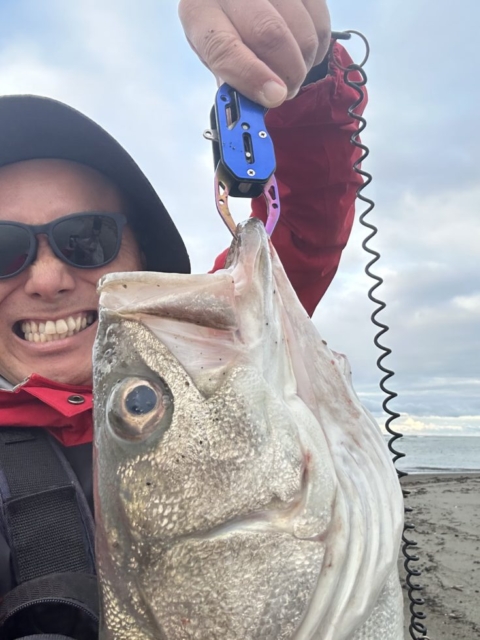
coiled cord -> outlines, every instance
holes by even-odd
[[[353,89],[359,96],[348,110],[348,115],[358,123],[358,127],[351,137],[352,144],[361,151],[360,157],[354,162],[353,169],[363,180],[357,191],[357,199],[365,203],[366,208],[359,217],[360,223],[370,231],[362,244],[363,249],[373,257],[365,268],[366,274],[375,281],[368,293],[368,298],[377,305],[371,316],[372,323],[379,329],[374,339],[375,346],[382,352],[377,361],[377,366],[384,375],[378,384],[386,396],[382,404],[383,409],[388,417],[384,426],[390,435],[388,444],[399,479],[409,475],[405,472],[397,469],[396,462],[406,455],[395,448],[396,441],[404,436],[392,428],[392,422],[401,416],[389,407],[390,402],[399,395],[387,387],[386,383],[394,376],[394,372],[383,363],[384,359],[393,352],[380,340],[389,330],[388,326],[376,317],[386,308],[386,303],[373,294],[383,283],[383,279],[371,270],[380,258],[380,254],[370,246],[370,242],[378,233],[377,227],[365,219],[375,207],[375,203],[362,193],[372,181],[372,175],[360,167],[370,152],[368,147],[359,140],[360,136],[367,126],[366,119],[355,112],[365,99],[365,93],[363,89],[367,82],[367,77],[364,67],[370,55],[370,48],[367,38],[360,32],[353,30],[342,32],[333,32],[331,36],[335,39],[349,40],[352,34],[359,36],[364,42],[366,49],[365,57],[360,64],[353,63],[347,67],[343,67],[336,61],[336,65],[343,71],[345,84]],[[405,521],[402,537],[402,550],[405,560],[406,582],[410,604],[409,609],[411,615],[409,629],[412,640],[428,640],[427,629],[423,622],[427,615],[416,607],[425,605],[425,601],[420,595],[423,587],[412,580],[421,576],[421,571],[413,566],[419,559],[412,551],[418,543],[406,535],[415,529],[414,523]],[[410,515],[413,509],[405,505],[405,514]],[[402,487],[404,498],[408,496],[410,492]],[[355,74],[357,79],[351,78]]]

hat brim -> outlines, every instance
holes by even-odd
[[[65,159],[86,165],[104,174],[119,187],[133,205],[133,225],[146,258],[147,270],[180,273],[190,273],[190,261],[182,239],[166,209],[150,183],[133,159],[114,138],[93,121],[76,110],[58,101],[44,97],[27,95],[0,96],[0,166],[27,160],[45,158]]]

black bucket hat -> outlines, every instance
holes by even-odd
[[[128,198],[133,205],[131,224],[146,258],[148,270],[181,273],[190,273],[190,261],[182,239],[166,209],[150,183],[131,157],[115,139],[93,121],[76,110],[58,101],[45,97],[25,95],[0,96],[0,167],[21,161],[45,158],[71,160],[88,166],[107,176]]]

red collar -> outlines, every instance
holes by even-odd
[[[10,390],[0,389],[0,426],[19,427],[44,427],[58,440],[65,446],[72,446],[91,442],[93,438],[92,405],[92,387],[69,385],[54,382],[33,373],[26,381]]]

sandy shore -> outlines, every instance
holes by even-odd
[[[430,640],[478,640],[480,636],[480,474],[452,474],[448,475],[420,475],[407,477],[402,483],[412,492],[405,503],[413,509],[411,518],[416,528],[411,537],[418,542],[417,551],[420,561],[415,565],[423,571],[419,581],[424,587],[423,596],[426,602],[423,609],[427,616],[425,622]],[[408,595],[405,590],[406,638],[410,638],[408,627],[410,616],[408,609]]]

